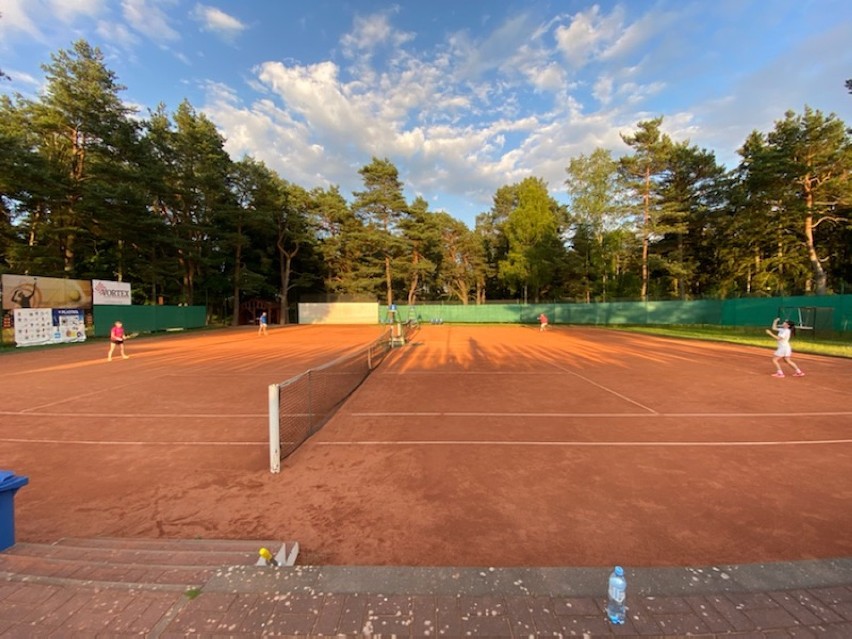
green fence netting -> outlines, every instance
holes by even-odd
[[[179,306],[137,305],[117,306],[97,306],[93,307],[94,332],[95,336],[108,336],[111,328],[115,321],[121,321],[127,333],[141,332],[141,333],[202,327],[206,325],[207,310],[205,306]]]
[[[799,296],[764,298],[743,298],[720,300],[626,302],[578,304],[573,303],[464,305],[460,304],[425,304],[412,307],[398,305],[395,317],[402,321],[415,319],[421,323],[536,323],[539,315],[544,312],[554,324],[616,325],[621,324],[644,325],[712,325],[754,327],[767,326],[780,314],[791,315],[781,319],[794,319],[798,317],[793,309],[804,308],[820,309],[817,315],[826,322],[823,327],[839,332],[852,330],[852,295],[832,295],[828,296]],[[379,306],[379,322],[386,322],[388,318],[387,306]],[[811,317],[807,312],[800,317]]]

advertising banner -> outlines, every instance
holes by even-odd
[[[97,280],[92,280],[92,285],[93,301],[94,305],[131,305],[131,287],[130,283],[113,281]]]
[[[15,342],[17,346],[24,346],[53,344],[85,341],[86,337],[84,311],[80,309],[34,309],[25,308],[13,310]]]
[[[15,343],[19,346],[39,345],[52,343],[54,332],[51,309],[15,309],[13,313],[14,321],[14,335]]]
[[[72,342],[81,342],[86,340],[86,335],[84,311],[81,309],[52,309],[52,316],[54,328],[54,341],[61,343]]]
[[[92,305],[92,289],[91,282],[87,280],[76,280],[57,278],[2,274],[2,309],[26,309],[75,308],[90,309]]]

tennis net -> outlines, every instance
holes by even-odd
[[[366,347],[354,353],[346,355],[324,365],[307,371],[280,383],[269,385],[270,471],[274,473],[280,472],[280,461],[296,450],[301,444],[322,427],[345,400],[383,360],[392,345],[391,333],[388,329],[384,334]]]

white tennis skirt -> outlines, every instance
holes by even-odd
[[[792,351],[791,347],[789,343],[785,343],[783,344],[779,344],[774,354],[775,356],[780,357],[789,357],[792,355]]]

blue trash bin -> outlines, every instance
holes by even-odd
[[[17,490],[28,483],[28,478],[24,476],[17,476],[12,471],[0,470],[0,551],[7,549],[15,544],[14,499]]]

